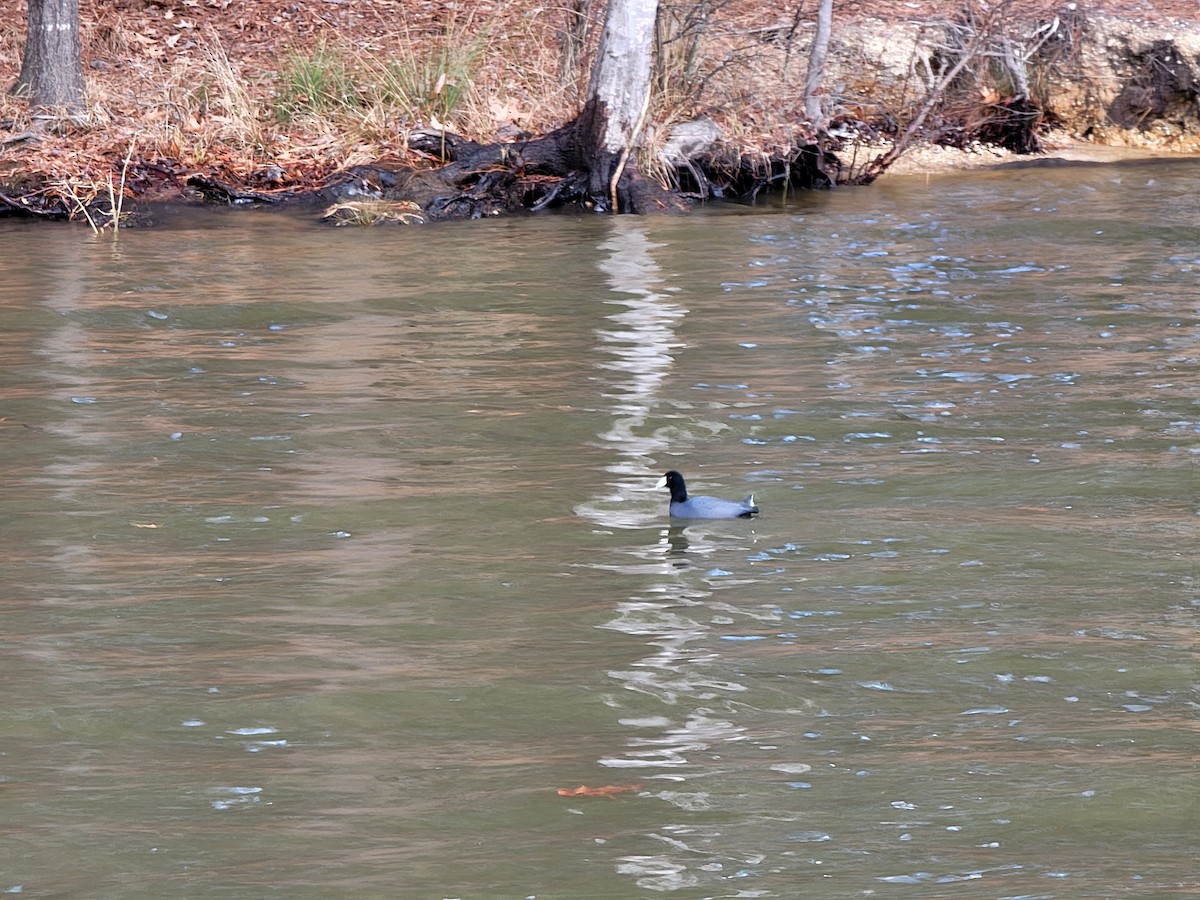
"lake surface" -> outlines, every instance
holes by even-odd
[[[0,890],[42,897],[783,898],[1179,897],[1199,892],[1200,788],[1197,770],[1200,477],[1200,163],[1025,170],[883,181],[873,187],[799,196],[786,208],[714,209],[683,218],[550,217],[418,228],[334,229],[271,213],[209,211],[118,235],[0,221],[0,605]],[[757,498],[761,519],[672,524],[658,479],[679,468],[695,493]]]

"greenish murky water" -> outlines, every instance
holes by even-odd
[[[183,215],[154,230],[93,237],[87,230],[0,223],[0,580],[0,799],[0,891],[51,897],[402,897],[425,898],[1163,897],[1199,892],[1200,790],[1196,769],[1200,389],[1200,165],[1163,163],[888,180],[872,188],[802,196],[789,210],[715,210],[680,219],[543,218],[416,229],[336,230],[264,213]],[[671,525],[657,481],[668,467],[684,471],[694,492],[758,499],[761,519]]]

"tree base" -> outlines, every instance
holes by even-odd
[[[408,167],[390,169],[375,165],[355,167],[320,192],[322,201],[332,202],[363,194],[418,203],[427,220],[472,219],[568,207],[602,213],[662,214],[684,211],[698,201],[716,198],[753,202],[762,192],[832,187],[837,181],[838,159],[814,144],[799,147],[784,157],[767,161],[765,165],[716,157],[679,160],[666,175],[673,188],[646,177],[627,160],[625,164],[614,154],[589,152],[581,118],[541,138],[510,143],[479,144],[447,131],[420,131],[410,135],[409,148],[443,165],[425,170]]]

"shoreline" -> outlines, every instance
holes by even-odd
[[[436,162],[409,147],[408,136],[441,125],[480,144],[548,133],[574,116],[587,62],[563,77],[562,24],[550,16],[532,25],[515,5],[480,3],[458,18],[412,0],[398,0],[395,20],[382,18],[369,0],[302,6],[278,0],[247,0],[238,15],[181,0],[135,9],[84,0],[81,4],[89,109],[81,121],[42,119],[9,95],[0,100],[0,214],[84,221],[89,207],[103,217],[108,198],[122,195],[130,207],[147,202],[195,202],[202,195],[188,183],[209,178],[249,197],[318,197],[361,169],[421,171]],[[908,147],[882,178],[986,170],[1021,164],[1200,158],[1200,9],[1190,0],[1095,0],[1075,3],[1011,0],[1016,35],[1052,31],[1059,45],[1036,63],[1028,47],[1029,82],[1039,84],[1040,153],[1022,154],[971,137],[969,128],[1006,114],[1005,102],[982,69],[961,86],[928,135]],[[792,3],[731,0],[694,36],[695,66],[661,89],[644,144],[641,169],[664,171],[657,153],[674,125],[703,118],[720,132],[701,168],[719,174],[778,169],[816,138],[797,107],[813,23],[799,19]],[[828,73],[831,112],[874,135],[878,122],[903,122],[957,25],[953,0],[881,1],[866,20],[838,3]],[[463,68],[443,71],[421,97],[396,92],[400,75],[409,76],[440,54]],[[0,79],[11,85],[19,65],[22,28],[0,36]],[[888,140],[871,138],[857,147],[857,164],[886,150]],[[328,98],[301,78],[344,78]],[[0,0],[0,13],[22,21],[22,0]],[[963,150],[930,142],[947,127]],[[481,27],[490,33],[486,46],[474,35]],[[705,80],[703,96],[686,77]],[[380,189],[378,200],[403,200]]]
[[[942,178],[961,178],[998,173],[1064,167],[1119,167],[1151,163],[1178,164],[1200,163],[1200,156],[1193,154],[1171,154],[1139,149],[1073,144],[1038,154],[1015,154],[986,147],[975,150],[962,150],[919,144],[877,181],[882,184]],[[217,213],[236,216],[241,211],[253,211],[287,217],[322,227],[414,224],[382,211],[372,216],[370,208],[375,201],[365,201],[361,210],[356,204],[321,201],[313,194],[285,198],[276,203],[216,204],[188,192],[177,195],[127,202],[128,221],[122,228],[155,228],[176,220],[195,221],[194,217]],[[688,213],[710,206],[736,208],[771,208],[748,198],[712,198],[690,204]],[[589,215],[582,209],[563,207],[538,211],[526,210],[513,214],[526,216]],[[869,190],[870,186],[842,185],[828,190]],[[339,210],[349,210],[349,216],[338,215]],[[877,153],[887,148],[874,147],[870,152]],[[87,224],[81,220],[69,220],[75,224]]]
[[[982,146],[966,150],[923,144],[911,148],[880,178],[922,176],[1070,164],[1089,165],[1113,165],[1156,161],[1171,162],[1200,161],[1200,154],[1096,144],[1071,139],[1061,135],[1051,135],[1043,152],[1035,154],[1018,154],[993,146]]]

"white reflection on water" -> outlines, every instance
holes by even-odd
[[[692,780],[720,771],[713,748],[727,742],[745,740],[745,730],[724,713],[730,697],[746,692],[746,686],[712,674],[720,655],[712,650],[712,628],[689,615],[690,607],[710,611],[711,590],[677,580],[699,559],[746,536],[713,532],[704,524],[687,530],[677,527],[661,529],[652,544],[633,542],[623,550],[637,562],[595,566],[618,575],[660,573],[664,578],[615,603],[615,616],[601,627],[634,636],[652,650],[625,668],[606,673],[625,691],[648,698],[676,715],[640,715],[620,719],[635,732],[626,739],[625,746],[596,760],[606,769],[643,772],[642,778],[663,784],[652,795],[674,814],[710,809],[714,805],[707,790],[688,789]],[[610,425],[598,437],[616,456],[605,470],[618,477],[575,512],[606,528],[640,528],[662,519],[666,498],[656,486],[653,511],[647,512],[646,491],[663,467],[659,458],[675,444],[673,429],[645,430],[652,417],[661,418],[660,393],[674,365],[673,351],[682,346],[674,331],[688,311],[656,289],[663,277],[642,224],[628,218],[613,221],[611,236],[600,246],[610,252],[598,263],[618,298],[605,301],[621,308],[606,318],[615,326],[596,330],[604,360],[597,366],[614,375],[603,395],[612,404]],[[675,826],[666,821],[645,836],[668,845],[664,854],[624,856],[616,859],[617,873],[634,876],[639,887],[665,891],[700,882],[687,857],[694,852],[688,844],[665,835]],[[609,695],[608,704],[618,710],[635,708],[625,693]]]
[[[645,433],[645,426],[653,411],[662,384],[674,364],[673,351],[681,346],[674,329],[688,311],[655,287],[662,281],[660,266],[651,254],[659,245],[651,242],[643,225],[626,217],[613,220],[611,235],[599,247],[609,253],[597,262],[616,297],[604,302],[619,309],[606,317],[613,327],[597,329],[599,353],[605,357],[598,367],[615,374],[603,396],[612,403],[612,418],[608,429],[598,436],[605,445],[613,447],[618,457],[606,469],[620,478],[607,486],[610,490],[576,507],[577,514],[608,527],[637,527],[647,525],[655,517],[645,512],[644,496],[647,479],[655,473],[656,454],[668,448],[669,438],[659,432]]]

